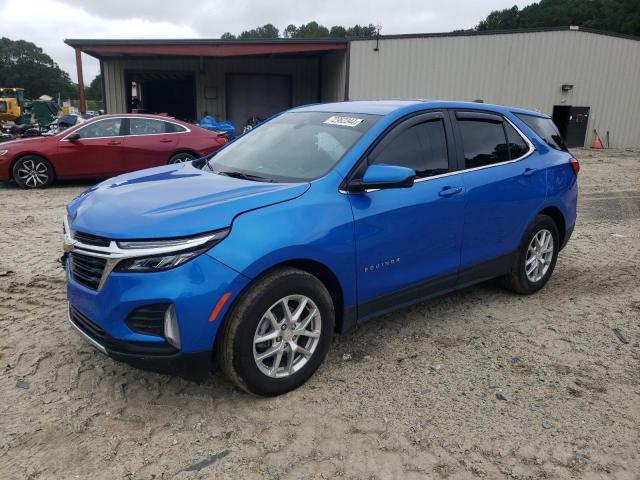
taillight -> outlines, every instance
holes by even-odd
[[[577,159],[575,158],[571,158],[569,161],[572,169],[577,176],[580,170],[580,165]]]

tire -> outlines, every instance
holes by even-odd
[[[182,153],[177,153],[170,157],[168,164],[182,163],[189,162],[198,158],[194,155],[190,153],[186,152],[180,152]]]
[[[503,279],[503,285],[509,290],[522,294],[531,294],[537,292],[546,285],[554,270],[560,246],[559,232],[556,224],[549,216],[541,214],[537,216],[528,228],[523,237],[510,271]]]
[[[13,178],[21,188],[30,189],[43,189],[48,187],[53,183],[55,176],[54,170],[49,161],[41,157],[34,155],[27,155],[17,160],[13,167],[12,172]]]
[[[236,386],[247,392],[263,396],[273,396],[285,393],[302,385],[310,378],[324,360],[332,339],[335,315],[332,299],[326,288],[316,277],[304,271],[291,268],[282,268],[269,273],[256,281],[239,299],[230,311],[218,335],[215,348],[218,363],[221,369]],[[280,323],[283,312],[283,299],[288,299],[287,303],[294,316],[297,308],[304,303],[299,319],[298,329],[294,329],[292,321],[285,330]],[[255,342],[255,337],[275,337],[263,342]],[[260,360],[259,355],[266,355],[270,352],[276,352]],[[315,307],[319,314],[311,315]],[[305,352],[299,351],[298,347],[303,347]],[[308,318],[308,324],[301,329]],[[270,311],[273,317],[267,316]],[[313,333],[316,337],[307,336]],[[289,323],[283,319],[283,324]]]

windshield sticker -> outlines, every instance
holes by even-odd
[[[351,127],[355,127],[364,121],[364,119],[356,118],[352,117],[338,116],[333,116],[322,122],[325,124]]]

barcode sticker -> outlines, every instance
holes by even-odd
[[[333,116],[322,122],[325,124],[342,126],[355,127],[364,121],[363,119],[351,117],[339,116]]]

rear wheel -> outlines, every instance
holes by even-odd
[[[191,153],[183,152],[182,153],[178,153],[173,155],[169,160],[168,164],[182,163],[191,161],[196,159],[197,157]]]
[[[240,299],[230,312],[217,340],[216,351],[220,366],[233,383],[245,391],[259,395],[272,396],[284,393],[300,386],[317,370],[327,353],[333,332],[335,314],[332,299],[326,288],[317,278],[306,272],[290,268],[283,268],[270,273],[257,281]]]
[[[34,189],[37,188],[47,188],[53,183],[54,177],[54,171],[52,166],[49,161],[41,157],[33,155],[29,155],[19,159],[14,165],[13,170],[13,177],[17,184],[22,188]]]
[[[541,289],[550,278],[555,267],[560,246],[558,229],[554,221],[546,215],[538,215],[529,227],[524,236],[510,272],[504,278],[504,284],[506,288],[521,294],[531,294]]]

